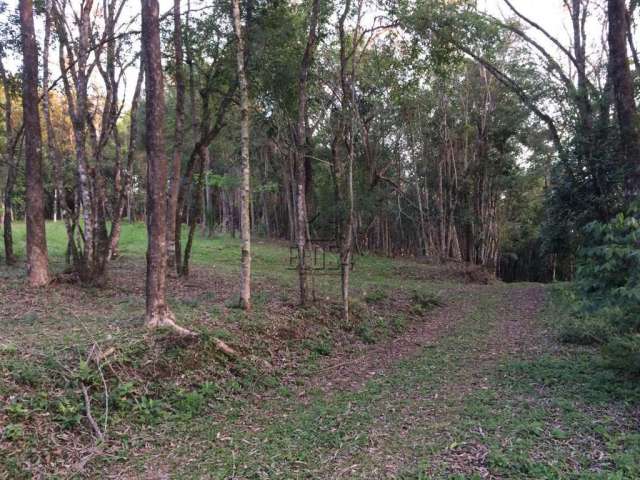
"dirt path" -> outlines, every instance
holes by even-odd
[[[536,344],[539,331],[536,321],[545,299],[544,287],[539,285],[498,286],[466,286],[447,293],[446,305],[426,315],[423,322],[414,322],[402,336],[380,344],[364,346],[353,354],[327,358],[319,373],[306,380],[294,395],[281,398],[272,395],[244,404],[236,421],[206,419],[197,430],[172,436],[171,449],[176,454],[168,457],[160,450],[150,449],[139,478],[274,478],[360,479],[433,478],[404,475],[418,468],[425,456],[434,469],[444,465],[449,473],[465,476],[479,474],[481,478],[492,478],[486,463],[488,448],[481,443],[467,443],[461,448],[442,448],[455,441],[455,432],[465,420],[464,399],[477,391],[487,388],[485,375],[492,365],[504,357],[521,353]],[[118,467],[119,473],[110,478],[133,478],[132,469],[124,473]]]
[[[308,389],[319,389],[327,393],[332,391],[350,389],[355,390],[360,388],[368,381],[380,375],[384,375],[392,366],[400,361],[409,359],[419,353],[423,348],[436,343],[442,337],[449,334],[477,308],[480,300],[489,291],[502,291],[506,286],[469,285],[446,293],[445,305],[425,315],[423,321],[413,323],[401,336],[373,345],[367,345],[361,348],[354,354],[333,356],[324,362],[319,372],[304,385]],[[500,302],[497,313],[500,319],[498,330],[493,337],[493,341],[485,356],[492,358],[499,354],[533,345],[528,337],[532,334],[532,323],[544,302],[544,287],[540,285],[528,285],[523,287],[507,288],[504,294],[504,300]]]
[[[376,375],[395,375],[394,365],[401,361],[418,362],[424,361],[418,356],[423,346],[437,344],[448,336],[458,337],[454,327],[468,322],[481,301],[493,296],[492,304],[482,312],[482,318],[487,318],[487,331],[477,337],[477,344],[464,345],[460,353],[455,354],[445,379],[427,399],[420,390],[421,384],[402,392],[390,392],[387,411],[399,410],[398,414],[381,416],[367,433],[373,446],[367,450],[365,467],[360,454],[356,455],[349,454],[336,456],[336,469],[345,478],[397,478],[411,465],[417,466],[416,445],[427,432],[437,435],[452,435],[447,426],[439,433],[439,428],[451,421],[448,417],[474,392],[488,389],[486,373],[502,359],[538,349],[541,334],[537,320],[545,301],[544,285],[528,285],[480,287],[460,293],[457,301],[431,315],[406,334],[390,343],[394,348],[391,353],[382,348],[374,349],[363,358],[363,364],[344,369],[349,386],[361,385],[372,376],[366,373],[377,367]],[[448,475],[459,475],[465,479],[477,474],[482,478],[499,478],[491,475],[486,465],[487,449],[482,443],[471,443],[459,448],[453,448],[429,458],[433,474],[439,465],[446,465]],[[403,447],[396,448],[393,443],[406,441],[412,448]],[[463,330],[459,340],[464,341],[464,337],[477,335]],[[463,358],[457,366],[455,357]],[[341,378],[332,385],[342,385]]]

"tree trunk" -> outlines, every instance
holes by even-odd
[[[15,154],[19,135],[14,131],[11,99],[10,90],[10,83],[5,71],[3,62],[4,50],[0,44],[0,79],[4,92],[5,101],[4,106],[5,132],[5,149],[3,158],[7,166],[7,175],[4,192],[4,206],[3,225],[4,229],[3,233],[5,254],[5,261],[7,265],[14,265],[16,260],[13,248],[12,223],[12,197],[16,179],[17,161]]]
[[[240,87],[241,137],[241,198],[240,202],[241,246],[240,300],[240,307],[245,310],[250,310],[251,306],[251,224],[250,207],[251,197],[250,174],[250,104],[248,84],[245,69],[245,45],[240,14],[240,0],[232,0],[232,13],[236,45],[236,51],[237,73]]]
[[[638,129],[638,122],[636,105],[634,95],[634,87],[627,54],[626,36],[628,31],[626,3],[624,0],[608,0],[608,10],[609,30],[608,34],[609,54],[609,67],[615,94],[615,102],[620,133],[620,147],[622,159],[626,168],[625,177],[625,196],[630,201],[637,199],[640,192],[640,133]]]
[[[38,54],[33,17],[33,9],[31,0],[20,0],[19,4],[23,54],[23,119],[25,131],[29,133],[25,136],[26,184],[26,220],[27,242],[27,266],[28,280],[31,286],[43,286],[49,283],[50,279],[49,274],[44,212],[44,193],[42,177],[42,170],[41,131],[38,105],[39,101],[38,90]]]
[[[110,259],[116,255],[121,233],[122,220],[126,208],[129,222],[132,222],[131,199],[131,195],[133,172],[135,157],[138,126],[137,120],[139,107],[139,103],[144,75],[144,63],[141,61],[131,106],[130,113],[130,122],[128,143],[126,165],[125,170],[121,174],[124,178],[123,184],[117,181],[115,191],[115,202],[109,241],[109,249],[108,258]]]
[[[190,210],[187,219],[187,223],[189,227],[187,241],[185,248],[180,270],[179,275],[186,277],[189,273],[190,258],[196,229],[199,217],[203,215],[203,198],[202,194],[203,186],[203,179],[204,165],[209,163],[209,152],[208,148],[202,148],[198,157],[197,172],[197,180],[192,190],[191,203],[186,207]]]
[[[55,192],[58,196],[58,202],[61,210],[67,236],[68,265],[72,265],[75,269],[79,268],[80,259],[75,237],[75,233],[77,221],[77,211],[73,210],[65,193],[63,167],[63,159],[56,143],[56,138],[51,117],[49,87],[50,78],[49,63],[49,48],[53,21],[51,7],[51,0],[46,0],[45,5],[45,30],[43,54],[43,115],[45,122],[47,134],[47,156],[51,164],[55,185]]]
[[[320,0],[314,0],[309,18],[309,30],[306,46],[300,66],[298,84],[298,116],[296,128],[294,133],[295,153],[294,162],[296,187],[295,192],[297,210],[296,223],[296,239],[298,254],[298,264],[300,305],[306,305],[307,299],[306,247],[307,231],[306,186],[306,172],[305,168],[306,146],[307,87],[310,67],[313,61],[318,37],[318,21],[320,6]]]
[[[166,301],[166,272],[167,266],[166,257],[167,251],[166,228],[166,203],[165,196],[168,168],[164,150],[163,126],[164,122],[164,98],[160,40],[159,7],[157,0],[141,0],[142,12],[142,47],[145,69],[146,101],[146,120],[147,188],[147,223],[148,237],[146,287],[146,314],[145,323],[150,328],[169,327],[182,334],[191,334],[188,330],[176,325],[175,318]]]
[[[167,210],[167,228],[168,262],[171,268],[175,267],[176,247],[176,226],[178,197],[181,180],[181,169],[185,113],[184,109],[185,101],[185,84],[183,60],[183,52],[180,5],[180,0],[174,0],[173,14],[174,18],[174,31],[173,40],[175,56],[175,80],[176,96],[173,159],[168,191]]]
[[[3,235],[5,255],[5,261],[7,265],[14,265],[16,260],[13,248],[12,221],[12,199],[16,176],[16,161],[13,157],[8,165],[7,177],[5,187],[4,196]]]

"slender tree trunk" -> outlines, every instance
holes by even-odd
[[[187,242],[184,251],[184,255],[181,264],[180,276],[188,276],[189,272],[190,259],[198,220],[203,216],[203,197],[202,193],[203,189],[204,170],[204,166],[210,162],[209,157],[209,152],[208,148],[202,148],[198,157],[196,168],[196,174],[197,180],[195,184],[192,188],[192,193],[190,203],[186,206],[189,212],[187,218],[187,223],[189,227],[187,238]]]
[[[27,242],[27,266],[28,280],[31,286],[43,286],[49,283],[50,279],[49,274],[44,212],[44,193],[42,177],[42,140],[38,105],[39,101],[38,90],[38,54],[33,17],[33,9],[31,0],[20,0],[19,6],[23,54],[23,118],[25,129],[28,133],[25,137],[26,181],[26,220]]]
[[[184,129],[185,109],[185,86],[181,21],[180,0],[174,0],[173,16],[174,20],[174,30],[173,39],[174,49],[176,97],[173,157],[167,204],[167,227],[168,261],[170,267],[174,269],[176,253],[176,228],[178,197],[181,179],[181,169]]]
[[[318,22],[320,7],[320,0],[313,0],[312,6],[309,18],[309,30],[306,47],[303,56],[299,72],[298,87],[298,117],[294,137],[296,149],[295,154],[295,178],[296,184],[295,193],[297,210],[296,225],[296,239],[298,254],[298,264],[300,304],[304,306],[307,302],[306,244],[307,236],[306,182],[305,162],[307,145],[306,140],[307,92],[307,87],[310,67],[313,61],[318,37]]]
[[[13,248],[12,221],[13,208],[12,199],[16,176],[16,167],[17,167],[15,158],[10,158],[11,162],[8,165],[7,177],[5,187],[4,196],[3,235],[5,255],[5,263],[8,265],[15,265],[16,259]]]
[[[248,83],[245,68],[245,45],[240,12],[240,0],[232,0],[232,13],[236,45],[236,55],[237,71],[240,89],[241,135],[241,195],[240,202],[241,258],[240,289],[240,307],[245,310],[250,310],[251,306],[251,227],[250,204],[251,200],[250,167],[250,104]]]
[[[62,156],[56,143],[56,137],[51,117],[49,87],[50,78],[49,61],[49,48],[53,21],[51,7],[51,0],[45,0],[45,30],[43,54],[43,115],[45,122],[47,134],[47,156],[51,163],[55,185],[55,192],[59,195],[58,202],[61,209],[67,237],[68,264],[78,270],[80,260],[77,245],[75,239],[75,232],[77,220],[77,211],[73,211],[65,193]]]
[[[159,7],[157,0],[141,0],[142,12],[142,46],[145,69],[146,101],[146,120],[147,188],[147,222],[148,238],[146,284],[146,325],[150,328],[169,327],[181,334],[191,334],[188,330],[176,325],[175,318],[166,301],[166,272],[167,266],[166,257],[167,251],[166,228],[166,201],[165,196],[168,168],[164,150],[163,128],[164,122],[164,98],[160,40]]]
[[[133,172],[135,158],[137,134],[138,134],[138,124],[137,120],[139,107],[139,103],[144,75],[144,64],[141,60],[130,111],[130,122],[127,155],[125,171],[123,173],[123,186],[117,183],[115,203],[109,242],[109,251],[108,258],[110,259],[116,255],[121,233],[122,221],[126,207],[128,220],[132,223],[131,195]]]
[[[3,88],[5,100],[4,104],[5,134],[5,149],[3,157],[7,167],[7,175],[4,192],[4,206],[3,225],[4,229],[3,234],[5,254],[5,261],[7,265],[14,265],[16,260],[13,248],[12,223],[12,198],[16,179],[17,161],[15,153],[19,135],[14,131],[12,109],[10,83],[5,70],[3,62],[4,52],[2,45],[0,45],[0,79]]]

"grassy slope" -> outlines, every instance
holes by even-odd
[[[366,382],[364,388],[325,392],[305,387],[307,379],[321,371],[324,357],[366,353],[367,344],[402,334],[405,323],[419,320],[424,312],[410,302],[436,292],[444,296],[456,286],[450,281],[423,281],[415,264],[371,257],[359,259],[354,278],[358,325],[335,327],[330,307],[338,292],[335,277],[319,277],[320,305],[301,313],[289,304],[295,300],[295,274],[287,269],[288,251],[283,245],[256,243],[254,271],[259,285],[255,311],[248,316],[224,305],[233,294],[239,244],[231,239],[197,240],[193,263],[215,268],[211,277],[196,275],[188,291],[176,289],[171,301],[182,322],[208,335],[215,335],[264,359],[277,340],[286,361],[273,371],[261,371],[254,362],[227,362],[210,350],[206,338],[196,345],[178,345],[165,338],[150,340],[139,327],[143,303],[141,291],[127,285],[102,291],[73,288],[73,296],[56,289],[41,303],[20,291],[20,269],[0,268],[0,294],[7,303],[7,334],[0,341],[0,396],[7,402],[0,414],[0,478],[27,477],[35,472],[68,476],[74,471],[93,479],[107,472],[133,478],[166,474],[178,478],[481,478],[488,475],[505,478],[638,478],[640,474],[640,436],[637,432],[640,389],[636,381],[626,380],[605,369],[596,352],[557,345],[550,328],[566,314],[554,301],[527,316],[530,328],[514,331],[509,322],[524,323],[521,311],[530,293],[541,287],[494,285],[461,292],[477,299],[468,315],[436,343],[420,349],[417,355],[401,358],[392,368]],[[78,386],[80,382],[91,385],[95,415],[102,421],[101,381],[94,369],[80,362],[95,339],[103,346],[118,345],[107,379],[110,393],[109,442],[92,449]],[[115,282],[139,264],[145,249],[144,226],[125,227]],[[271,325],[293,314],[302,333],[285,341],[270,339]],[[62,224],[48,225],[50,251],[59,263],[65,247]],[[404,303],[385,305],[398,296]],[[132,287],[142,280],[139,275],[131,281]]]

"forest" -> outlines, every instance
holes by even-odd
[[[637,42],[640,1],[631,0],[135,0],[0,0],[0,182],[3,252],[0,274],[0,480],[25,478],[408,479],[447,478],[633,479],[640,477],[640,61]]]

